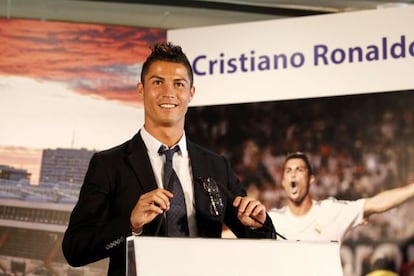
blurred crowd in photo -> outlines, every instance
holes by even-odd
[[[280,207],[286,204],[285,194],[281,186],[282,167],[285,156],[290,152],[301,151],[309,154],[316,176],[316,182],[311,187],[311,192],[317,200],[332,196],[338,199],[351,200],[372,196],[384,190],[402,186],[414,181],[414,91],[403,91],[292,100],[199,107],[191,107],[187,116],[186,133],[192,140],[226,156],[249,194],[261,200],[267,208]],[[368,224],[357,228],[347,234],[344,243],[356,241],[390,241],[402,243],[414,237],[414,201],[412,200],[399,207],[379,215],[372,216]]]

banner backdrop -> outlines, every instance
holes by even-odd
[[[182,46],[194,68],[196,93],[186,119],[186,134],[194,141],[227,157],[249,195],[258,198],[269,209],[286,205],[286,198],[281,183],[283,161],[288,152],[303,151],[309,155],[317,175],[310,192],[317,200],[331,196],[341,200],[352,200],[372,196],[384,190],[414,182],[413,166],[414,162],[414,115],[413,110],[414,90],[414,6],[319,16],[167,31],[167,40]],[[411,275],[414,259],[412,200],[397,208],[371,217],[369,223],[348,232],[341,245],[341,257],[344,275],[365,275],[380,264],[404,275]]]
[[[414,6],[344,13],[340,14],[307,17],[208,27],[172,30],[167,33],[168,40],[181,45],[191,59],[195,74],[196,96],[193,101],[192,105],[205,105],[263,101],[282,99],[305,98],[317,96],[340,95],[384,91],[413,89],[414,85],[414,20]]]

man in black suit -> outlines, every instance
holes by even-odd
[[[183,235],[191,237],[221,237],[223,223],[227,225],[238,238],[271,238],[275,232],[264,206],[258,201],[246,195],[233,171],[225,158],[191,142],[185,135],[184,126],[188,105],[195,93],[192,68],[181,47],[168,43],[159,43],[153,47],[152,52],[142,66],[141,81],[137,86],[137,91],[143,102],[145,115],[144,125],[132,139],[119,146],[95,154],[92,158],[81,189],[79,199],[71,215],[70,221],[62,244],[64,255],[71,266],[81,266],[108,257],[110,258],[108,275],[125,275],[125,267],[126,237],[132,234],[147,236],[169,236],[166,219],[178,194],[174,194],[163,186],[163,168],[166,157],[158,152],[161,145],[170,149],[178,145],[180,150],[173,157],[173,169],[181,184],[185,201],[185,227],[189,230]],[[225,186],[235,197],[213,194],[215,182]],[[206,184],[213,185],[213,189],[208,191]]]

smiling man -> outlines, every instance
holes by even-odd
[[[310,187],[315,181],[315,176],[310,162],[307,156],[301,152],[296,152],[288,155],[284,162],[283,171],[282,185],[286,193],[288,201],[288,205],[278,209],[270,209],[269,214],[278,232],[289,240],[316,241],[341,241],[346,231],[361,224],[368,221],[369,216],[376,213],[381,213],[393,208],[414,197],[414,183],[401,187],[382,192],[374,196],[367,198],[362,198],[355,201],[339,200],[331,197],[327,199],[318,201],[312,198],[310,191]]]
[[[73,266],[81,266],[108,257],[110,258],[108,275],[125,275],[126,263],[126,237],[132,235],[180,237],[204,237],[217,238],[221,237],[223,224],[229,227],[236,236],[242,238],[272,238],[275,232],[272,223],[265,210],[265,206],[255,199],[248,197],[226,159],[192,142],[186,137],[184,129],[186,111],[195,93],[192,68],[181,47],[168,43],[159,43],[152,48],[152,52],[142,66],[141,81],[137,86],[137,91],[144,104],[144,124],[133,138],[118,146],[95,154],[92,158],[81,189],[79,199],[71,215],[70,221],[63,242],[63,252],[69,264]],[[234,199],[210,193],[218,187],[209,187],[217,182],[224,186],[234,194]],[[216,207],[221,211],[212,212],[212,207]],[[186,260],[182,260],[185,267]]]

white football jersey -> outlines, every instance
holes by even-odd
[[[271,209],[268,213],[271,218],[277,232],[285,237],[289,240],[312,241],[336,241],[340,242],[347,230],[364,222],[363,216],[364,210],[365,199],[361,199],[354,201],[338,200],[332,197],[319,201],[313,201],[313,206],[305,216],[297,216],[291,213],[287,205],[279,209]]]

